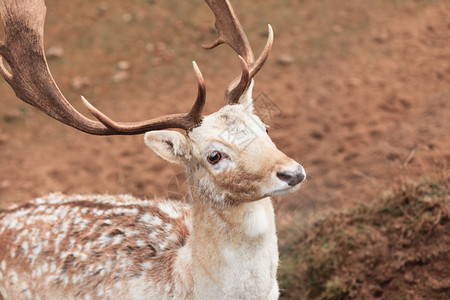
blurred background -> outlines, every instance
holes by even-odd
[[[403,184],[412,180],[414,188],[426,181],[448,182],[450,153],[450,2],[443,0],[366,0],[334,1],[330,0],[236,1],[232,3],[256,54],[262,50],[266,40],[268,22],[273,26],[275,41],[270,59],[256,78],[254,94],[258,111],[270,127],[269,133],[279,149],[305,166],[308,178],[298,193],[275,200],[282,255],[282,295],[286,298],[305,298],[385,297],[389,286],[402,286],[392,278],[376,280],[368,284],[355,282],[355,277],[333,276],[329,270],[306,282],[307,262],[295,253],[298,244],[312,240],[309,230],[327,217],[345,213],[364,203],[368,205],[388,194],[410,189]],[[144,0],[122,1],[67,1],[47,0],[47,18],[45,30],[45,50],[53,76],[66,98],[85,115],[90,115],[80,102],[81,94],[113,119],[120,121],[137,121],[172,113],[187,112],[195,99],[197,86],[191,63],[195,59],[205,76],[207,89],[206,113],[214,112],[224,104],[223,94],[227,85],[240,71],[238,58],[230,48],[223,46],[207,51],[200,47],[215,40],[214,18],[204,1]],[[5,81],[0,81],[0,207],[22,202],[52,192],[130,194],[139,197],[169,197],[183,200],[186,189],[182,167],[170,165],[145,147],[141,136],[96,137],[85,134],[62,124],[17,99]],[[410,298],[417,294],[416,271],[411,271],[412,279],[400,277]],[[437,298],[450,292],[450,283],[436,288]],[[342,285],[353,281],[351,287],[365,286],[365,295]],[[320,242],[325,252],[339,244]],[[448,204],[448,185],[439,194]],[[342,266],[343,260],[330,263],[337,268]],[[404,274],[405,270],[399,267],[394,273]]]

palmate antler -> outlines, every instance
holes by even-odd
[[[0,0],[0,13],[5,29],[6,40],[0,43],[0,74],[14,90],[18,98],[36,107],[55,119],[86,133],[97,135],[125,135],[140,134],[148,131],[172,128],[180,128],[188,131],[200,124],[202,118],[201,114],[205,103],[205,86],[203,77],[195,62],[193,63],[198,85],[198,93],[196,101],[189,113],[168,115],[140,122],[115,122],[91,105],[87,100],[82,97],[83,102],[91,112],[100,122],[94,121],[79,113],[66,99],[57,86],[51,74],[45,57],[43,45],[43,33],[46,11],[44,0]],[[222,43],[227,43],[241,56],[242,74],[231,83],[226,92],[226,97],[231,105],[236,103],[249,84],[254,75],[258,72],[268,57],[273,42],[273,34],[269,25],[269,37],[266,48],[255,62],[253,52],[239,22],[234,13],[229,1],[225,0],[212,1],[206,0],[216,17],[216,26],[219,32],[219,37],[214,43],[206,48],[210,49]],[[10,67],[11,72],[5,67],[2,58],[6,60]]]
[[[46,10],[44,0],[0,0],[0,14],[4,24],[6,37],[5,41],[0,43],[0,54],[8,63],[11,69],[11,74],[5,67],[0,56],[0,73],[15,91],[17,97],[41,110],[50,116],[62,122],[86,133],[97,135],[127,135],[138,134],[153,130],[169,128],[178,128],[189,130],[201,122],[201,114],[205,101],[205,88],[203,76],[194,62],[194,68],[198,83],[198,94],[197,99],[190,112],[185,114],[174,114],[140,122],[130,123],[114,122],[92,106],[83,97],[83,101],[100,122],[90,120],[73,108],[60,91],[49,70],[43,48],[43,32]]]

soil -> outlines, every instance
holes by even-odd
[[[261,3],[234,1],[234,7],[257,54],[265,44],[267,22],[274,28],[275,42],[270,59],[256,78],[254,96],[258,110],[270,128],[269,134],[280,149],[304,165],[309,178],[298,193],[275,200],[281,244],[330,211],[339,211],[361,202],[365,203],[389,190],[398,178],[412,178],[442,174],[447,178],[450,153],[450,1],[424,0],[272,1]],[[79,99],[80,93],[112,118],[121,121],[137,121],[171,113],[187,112],[196,97],[195,77],[191,67],[191,60],[197,61],[206,79],[207,95],[206,114],[215,111],[223,105],[223,91],[240,70],[237,56],[225,46],[206,51],[199,46],[214,41],[213,16],[202,1],[90,1],[88,5],[83,0],[65,1],[48,0],[45,44],[53,76],[67,99],[84,114],[89,115]],[[162,196],[182,199],[186,189],[182,167],[168,164],[145,147],[140,136],[123,136],[101,137],[84,134],[56,121],[17,99],[5,81],[0,80],[0,207],[22,202],[55,191],[66,193],[130,193],[138,197]]]
[[[331,214],[325,219],[315,223],[311,228],[297,239],[283,246],[279,280],[282,285],[282,299],[318,299],[449,299],[450,290],[450,186],[442,181],[426,181],[403,184],[396,187],[391,195],[375,201],[369,205],[361,205],[342,212]]]

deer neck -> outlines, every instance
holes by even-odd
[[[269,197],[256,201],[243,203],[230,207],[224,207],[212,205],[214,199],[208,199],[205,195],[191,191],[193,203],[193,227],[191,235],[186,247],[183,251],[191,257],[190,271],[194,285],[194,298],[203,299],[221,298],[234,299],[243,298],[276,299],[278,295],[278,286],[276,280],[276,273],[278,261],[278,253],[273,206]]]

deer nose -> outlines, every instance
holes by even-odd
[[[302,182],[305,178],[306,177],[304,171],[302,167],[301,167],[295,171],[285,171],[277,172],[276,174],[279,179],[286,182],[289,186],[294,186]]]

